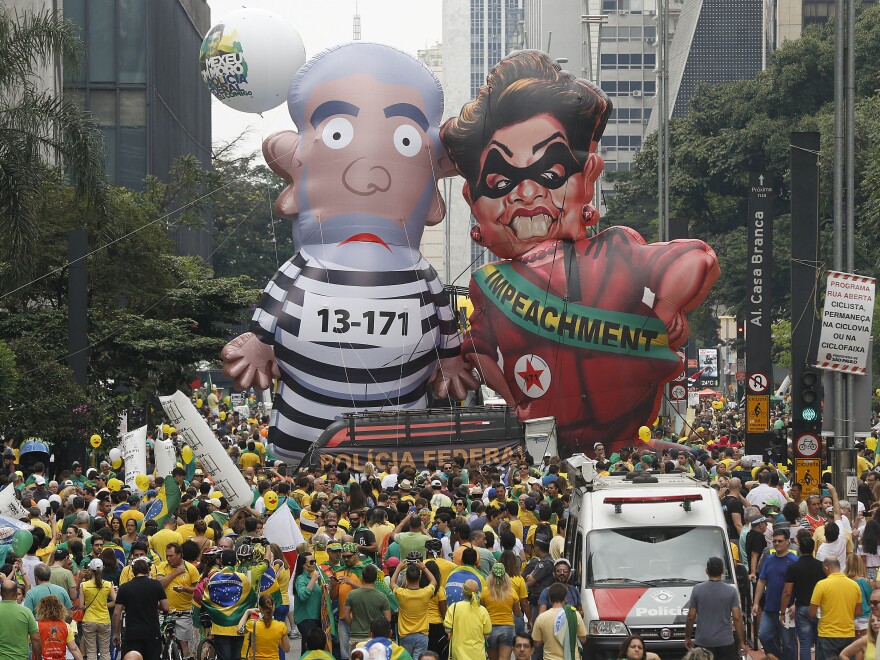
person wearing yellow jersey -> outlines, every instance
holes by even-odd
[[[102,657],[110,658],[111,621],[108,607],[115,606],[115,597],[117,590],[110,582],[103,579],[103,562],[98,558],[94,558],[89,562],[87,574],[79,586],[78,603],[84,610],[82,625],[83,634],[82,638],[86,651],[86,655],[90,658],[97,658],[99,650]]]
[[[488,656],[490,660],[508,660],[512,650],[515,633],[515,623],[514,618],[522,615],[518,594],[502,563],[495,563],[492,567],[485,587],[482,592],[482,601],[489,614],[492,625],[492,630],[488,639]]]
[[[247,574],[236,571],[237,558],[234,550],[226,549],[221,554],[222,569],[211,576],[205,589],[202,604],[203,610],[207,612],[212,622],[211,632],[213,636],[218,658],[240,658],[244,638],[238,634],[238,624],[242,612],[257,603],[257,595]]]
[[[133,579],[134,575],[132,565],[135,559],[142,557],[148,558],[148,547],[146,543],[138,541],[132,544],[130,552],[130,561],[129,565],[125,566],[121,572],[118,583],[120,586]],[[157,578],[156,566],[151,562],[149,576],[153,579]]]
[[[391,584],[396,586],[398,576],[403,568],[406,567],[406,586],[393,588],[393,592],[400,605],[398,627],[400,645],[409,652],[413,658],[417,658],[428,649],[428,635],[429,631],[428,616],[429,603],[437,591],[437,580],[421,561],[408,560],[398,565],[391,579]],[[428,579],[429,585],[423,588],[419,585],[422,574]]]
[[[259,453],[257,453],[255,444],[253,441],[249,441],[247,445],[247,450],[241,454],[239,461],[240,466],[244,471],[248,468],[253,468],[263,462]]]
[[[157,578],[165,590],[171,612],[191,612],[193,604],[193,592],[200,578],[198,571],[192,564],[183,560],[180,543],[172,542],[165,547],[166,561],[160,563],[157,567]],[[184,657],[190,656],[189,648],[193,635],[193,625],[192,616],[174,618],[176,636],[181,643]]]
[[[158,531],[150,537],[150,546],[154,553],[159,557],[166,557],[166,546],[171,543],[182,544],[185,539],[176,531],[177,527],[177,519],[174,515],[168,517],[165,523],[164,528]]]
[[[285,624],[273,618],[275,607],[271,594],[263,594],[259,599],[259,607],[247,609],[243,614],[239,622],[238,634],[246,637],[248,642],[248,650],[243,652],[244,657],[253,658],[253,660],[276,660],[279,656],[279,646],[285,654],[290,651],[290,641],[287,635],[288,630]],[[259,615],[259,619],[250,618],[253,615]]]
[[[448,656],[448,641],[443,624],[447,608],[444,584],[439,567],[435,560],[428,560],[425,564],[427,569],[433,574],[438,584],[437,591],[428,604],[428,613],[427,613],[429,628],[428,636],[429,648],[438,652],[442,658]]]

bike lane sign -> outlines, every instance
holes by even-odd
[[[795,450],[796,456],[806,458],[812,458],[819,455],[821,448],[821,441],[817,434],[809,433],[803,433],[796,438],[795,445]]]
[[[796,482],[802,484],[802,491],[804,496],[820,493],[821,465],[820,459],[811,459],[797,458],[795,461],[795,474]]]

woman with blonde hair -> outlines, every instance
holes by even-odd
[[[870,606],[872,613],[869,617],[869,623],[867,634],[857,637],[855,641],[841,651],[839,655],[840,658],[852,658],[860,656],[866,660],[874,660],[876,653],[877,639],[880,632],[880,617],[878,617],[878,607],[880,607],[880,589],[876,589],[871,593]]]
[[[42,656],[44,660],[65,660],[67,651],[69,651],[75,660],[82,660],[82,655],[74,640],[74,627],[66,623],[67,612],[58,597],[50,595],[42,598],[37,605],[37,616],[39,632],[42,648]]]
[[[507,660],[511,656],[515,634],[515,618],[522,615],[519,596],[503,563],[495,563],[492,567],[485,587],[482,592],[482,601],[489,614],[492,626],[492,630],[488,638],[488,656],[490,660]]]
[[[862,599],[862,608],[861,615],[855,618],[854,623],[857,637],[861,637],[868,628],[868,619],[871,611],[869,603],[874,586],[867,580],[865,564],[862,556],[852,552],[847,558],[845,575],[849,578],[857,583],[861,591]]]

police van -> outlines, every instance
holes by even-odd
[[[735,585],[735,567],[727,537],[725,520],[716,491],[703,483],[683,474],[664,475],[652,472],[636,472],[623,476],[598,476],[594,461],[579,453],[566,461],[568,474],[574,486],[565,537],[565,555],[572,564],[572,581],[576,580],[581,589],[584,618],[588,633],[584,658],[618,658],[619,645],[628,635],[640,635],[648,650],[656,652],[663,660],[683,655],[687,606],[693,586],[707,579],[705,568],[708,557],[721,557],[725,567],[723,580]]]

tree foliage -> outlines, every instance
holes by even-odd
[[[703,307],[715,312],[726,310],[741,317],[745,312],[747,267],[746,246],[747,185],[750,170],[771,172],[779,190],[774,207],[772,315],[777,322],[790,317],[790,197],[789,144],[792,131],[819,131],[821,135],[821,176],[820,180],[821,258],[826,268],[831,265],[832,223],[824,220],[832,217],[833,129],[833,23],[808,27],[800,39],[787,42],[769,58],[768,67],[754,79],[700,87],[692,100],[689,116],[671,121],[670,144],[670,215],[689,219],[689,236],[705,240],[717,251],[722,275]],[[872,6],[859,11],[856,29],[856,271],[874,277],[880,269],[880,48],[880,6]],[[657,150],[655,134],[649,136],[631,171],[615,174],[616,193],[609,201],[608,223],[627,224],[647,231],[646,239],[657,240]],[[698,342],[714,345],[718,338],[703,325],[694,328]]]
[[[11,14],[9,9],[0,4],[0,100],[0,233],[5,239],[0,245],[0,265],[4,284],[20,282],[34,252],[40,193],[47,178],[51,176],[51,163],[65,164],[79,197],[92,203],[93,210],[103,211],[106,191],[103,140],[95,119],[77,109],[73,102],[41,88],[41,72],[51,69],[55,56],[61,58],[67,66],[74,66],[83,48],[73,24],[53,12]]]

